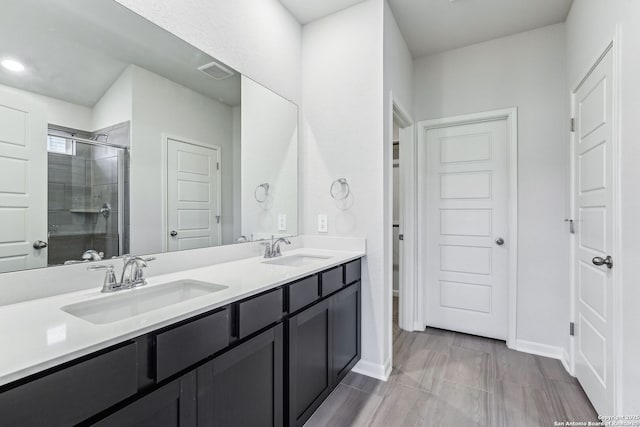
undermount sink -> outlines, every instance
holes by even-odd
[[[217,292],[228,288],[226,286],[193,280],[180,280],[150,287],[121,291],[104,298],[68,305],[61,308],[65,312],[94,324],[105,324],[110,323],[128,318]]]
[[[265,261],[262,262],[266,264],[283,265],[283,266],[300,267],[310,265],[318,262],[324,260],[331,258],[330,256],[313,255],[303,254],[296,254],[298,255],[293,255],[281,257]]]

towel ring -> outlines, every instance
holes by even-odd
[[[258,185],[254,191],[254,196],[255,200],[259,203],[263,203],[267,200],[269,193],[269,185],[268,183],[264,183],[259,185]],[[259,197],[258,193],[261,188],[263,189],[263,197]]]
[[[349,196],[350,192],[350,187],[346,179],[347,178],[340,178],[332,182],[330,189],[330,194],[333,199],[338,200],[343,200],[347,198]],[[334,190],[336,184],[341,184],[342,188],[347,190],[343,190],[343,195],[337,194]]]

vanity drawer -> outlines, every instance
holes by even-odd
[[[155,377],[157,383],[212,355],[228,346],[230,337],[229,330],[229,309],[225,308],[182,325],[154,334],[155,354]]]
[[[344,271],[343,266],[340,266],[321,273],[321,282],[322,296],[324,297],[340,289],[344,286]]]
[[[283,313],[283,290],[280,288],[257,296],[245,301],[238,303],[238,338],[241,339],[261,329],[281,320]]]
[[[312,303],[320,298],[319,291],[319,280],[317,275],[315,275],[301,280],[288,286],[289,313],[292,313]]]
[[[345,284],[350,284],[355,282],[361,279],[361,258],[356,260],[345,264]]]
[[[136,344],[130,342],[122,346],[39,378],[17,387],[0,393],[0,424],[10,426],[74,425],[112,406],[137,392],[137,381]]]

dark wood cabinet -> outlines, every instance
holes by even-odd
[[[287,321],[287,346],[288,350],[287,367],[287,410],[289,426],[302,426],[329,394],[334,389],[360,358],[361,351],[360,338],[361,331],[360,314],[361,307],[360,296],[360,282],[358,281],[291,317]]]
[[[0,426],[62,426],[73,425],[86,419],[137,393],[136,344],[131,341],[120,345],[36,376],[13,388],[0,392]]]
[[[197,415],[199,427],[209,426],[274,427],[283,425],[283,325],[278,325],[256,336],[208,362],[197,369],[198,382]]]
[[[237,328],[238,334],[238,338],[242,339],[258,331],[282,320],[283,312],[283,290],[279,288],[258,295],[237,303],[237,320],[238,324]]]
[[[229,309],[224,308],[215,312],[206,314],[194,320],[190,320],[179,325],[170,327],[153,334],[155,352],[155,380],[159,382],[203,360],[228,346],[230,337],[229,324]]]
[[[289,426],[301,426],[311,415],[328,395],[331,391],[331,378],[332,374],[331,363],[331,343],[332,318],[330,304],[330,299],[326,299],[288,319],[287,323],[288,355],[287,395],[288,407],[287,411]]]
[[[163,386],[106,417],[92,425],[98,427],[195,427],[197,423],[196,400],[197,390],[196,373],[193,371]]]
[[[58,426],[77,425],[149,427],[222,426],[259,427],[302,426],[360,358],[361,343],[360,260],[356,260],[278,287],[146,334],[4,386],[0,387],[0,426]]]
[[[332,330],[331,334],[332,340],[332,382],[335,386],[341,381],[357,362],[360,358],[361,350],[361,296],[360,298],[361,286],[359,281],[332,296]]]

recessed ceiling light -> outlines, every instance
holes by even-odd
[[[6,69],[15,72],[21,72],[25,70],[25,66],[20,62],[16,60],[12,59],[5,59],[1,61],[0,60],[0,65]]]

